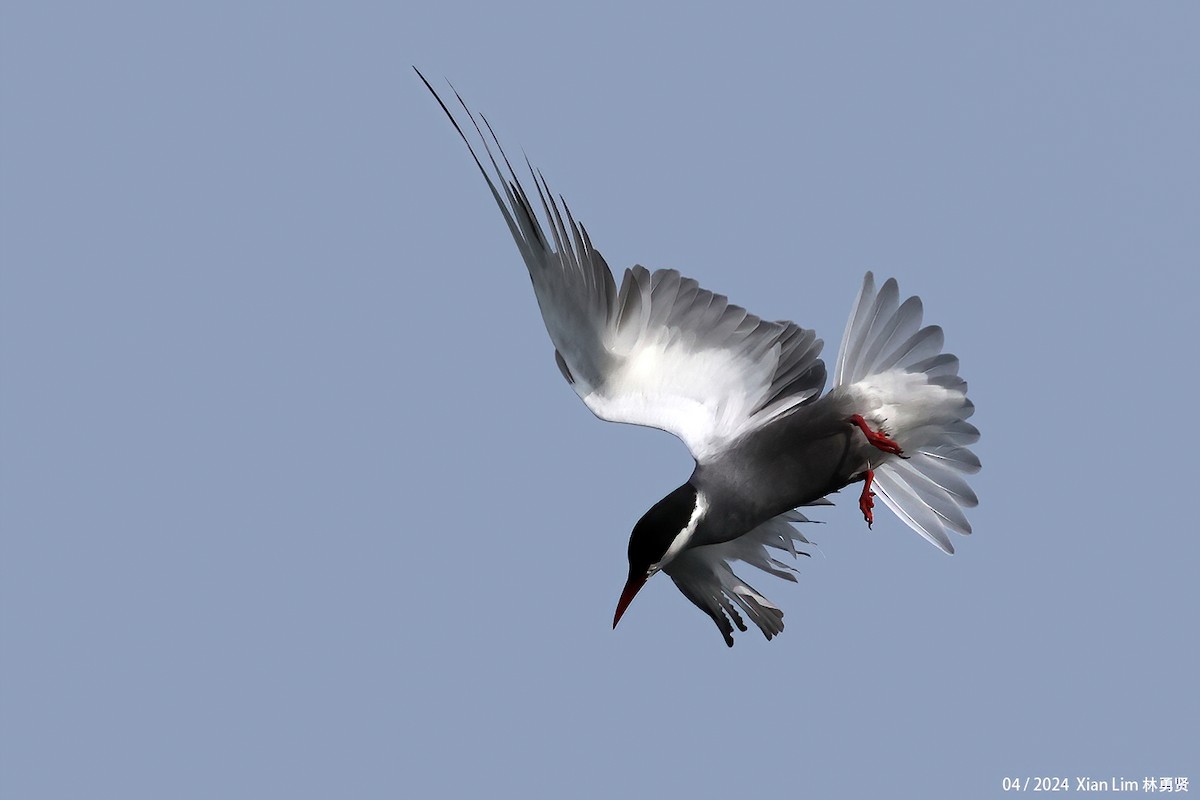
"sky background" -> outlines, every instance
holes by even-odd
[[[4,3],[0,20],[0,792],[6,798],[490,797],[512,789],[542,797],[999,797],[1004,776],[1188,776],[1200,790],[1197,616],[1196,299],[1200,289],[1200,10],[1188,3],[578,5],[576,3]],[[728,651],[713,625],[661,577],[648,584],[615,632],[610,629],[632,523],[691,472],[686,448],[664,433],[596,421],[560,377],[519,256],[464,147],[410,68],[414,64],[487,115],[512,154],[528,151],[613,266],[675,267],[765,318],[789,318],[822,334],[831,361],[864,270],[899,278],[961,358],[982,433],[974,532],[947,558],[884,510],[869,533],[847,492],[806,533],[821,545],[793,585],[747,569],[743,576],[786,611],[787,631],[769,644],[753,630]]]

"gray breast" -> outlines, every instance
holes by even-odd
[[[870,445],[847,421],[848,414],[837,398],[826,397],[752,433],[718,458],[697,467],[690,481],[708,498],[710,506],[704,526],[697,531],[696,540],[705,543],[729,541],[771,518],[797,507],[808,504],[846,486],[866,469]]]

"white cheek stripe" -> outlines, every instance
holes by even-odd
[[[698,492],[695,507],[687,525],[674,539],[660,562],[651,567],[650,574],[652,575],[659,571],[677,557],[684,549],[697,529],[699,523],[708,509],[708,503],[703,494]]]

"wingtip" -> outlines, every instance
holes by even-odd
[[[411,65],[414,71],[425,85],[428,89],[436,95],[436,92],[433,88],[430,82],[426,77],[420,70],[416,65]]]

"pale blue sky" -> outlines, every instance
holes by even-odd
[[[1200,289],[1200,11],[1185,3],[606,5],[507,2],[494,4],[7,4],[0,15],[0,794],[7,798],[488,797],[508,788],[543,797],[999,797],[1004,775],[1199,775],[1195,488],[1196,299]],[[614,266],[675,267],[759,314],[818,329],[831,359],[865,269],[920,295],[963,363],[983,433],[974,534],[947,558],[884,511],[868,533],[848,493],[810,534],[822,546],[794,585],[746,574],[786,611],[787,631],[770,644],[752,630],[729,652],[711,623],[660,577],[611,631],[631,524],[691,470],[685,448],[665,434],[595,421],[560,378],[517,251],[463,147],[409,65],[450,78],[511,149],[529,152]]]

